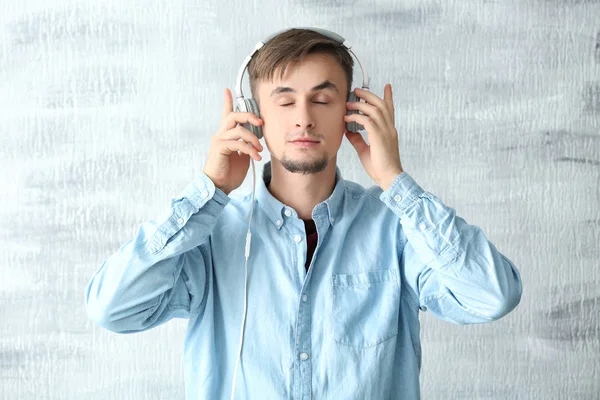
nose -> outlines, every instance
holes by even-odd
[[[313,117],[309,109],[309,106],[305,103],[295,108],[297,109],[296,121],[296,126],[303,130],[313,129],[315,122]]]

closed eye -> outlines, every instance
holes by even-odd
[[[282,104],[281,107],[285,107],[295,104],[293,103],[290,103],[286,104]],[[325,105],[330,103],[322,102],[313,102],[316,104],[321,104]]]

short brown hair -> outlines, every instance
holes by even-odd
[[[272,80],[276,70],[281,66],[280,79],[282,79],[289,64],[295,62],[301,62],[307,54],[319,53],[333,56],[343,69],[347,80],[347,94],[350,93],[353,76],[353,70],[354,62],[352,56],[342,44],[335,40],[309,29],[292,28],[273,37],[253,56],[248,65],[248,72],[251,92],[254,100],[258,102],[256,90],[258,81]]]

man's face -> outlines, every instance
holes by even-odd
[[[346,78],[342,68],[331,55],[320,54],[308,54],[302,63],[289,64],[283,79],[279,81],[279,71],[275,72],[273,82],[262,81],[256,86],[260,105],[260,113],[263,120],[263,134],[272,159],[276,159],[290,172],[308,174],[323,171],[329,163],[336,155],[344,136],[347,92]],[[298,138],[314,142],[297,142]]]

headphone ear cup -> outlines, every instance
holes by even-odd
[[[358,122],[352,121],[348,121],[350,122],[346,122],[346,130],[352,132],[359,132],[360,130],[364,130],[364,126],[357,123]],[[347,102],[355,102],[359,101],[359,100],[353,91],[349,93]],[[347,115],[358,114],[359,114],[359,110],[353,110],[347,109]]]
[[[250,112],[254,114],[258,117],[261,118],[258,106],[254,99],[250,98],[251,99],[245,99],[244,97],[243,101],[244,100],[247,112]],[[250,123],[243,123],[242,126],[251,132],[260,140],[263,136],[262,126],[256,126]]]

